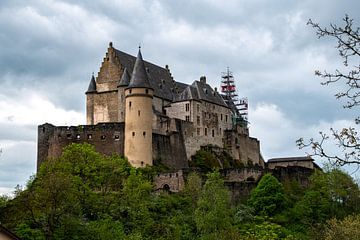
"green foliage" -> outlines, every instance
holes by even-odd
[[[348,240],[356,240],[360,239],[360,215],[352,215],[348,216],[342,220],[332,219],[327,222],[327,226],[326,226],[324,239],[329,240],[347,239]]]
[[[333,217],[341,219],[351,213],[359,213],[359,189],[350,176],[338,170],[331,170],[325,173],[317,172],[311,179],[309,188],[305,189],[294,182],[285,182],[284,186],[269,174],[264,176],[253,191],[246,205],[232,206],[230,199],[230,193],[218,171],[208,172],[204,186],[202,183],[205,177],[192,172],[188,175],[184,191],[180,193],[154,193],[152,180],[158,169],[149,167],[140,169],[130,167],[126,159],[116,156],[105,156],[97,153],[90,144],[73,144],[64,149],[64,153],[60,158],[51,160],[43,164],[36,177],[31,177],[24,190],[19,187],[16,188],[14,200],[4,196],[0,197],[0,222],[24,239],[79,239],[177,239],[181,240],[206,239],[293,239],[321,239],[325,233],[336,238],[350,233],[357,237],[357,218],[326,221]]]
[[[275,177],[270,174],[265,174],[261,179],[258,184],[256,188],[251,192],[250,198],[248,201],[249,206],[253,207],[256,213],[267,216],[273,216],[276,214],[281,212],[284,205],[285,197],[284,193],[284,189],[282,185]]]
[[[219,168],[221,167],[218,160],[217,159],[214,154],[209,151],[208,151],[201,149],[202,150],[198,150],[194,156],[193,155],[192,160],[190,163],[191,167],[197,167],[207,171],[209,171],[215,168]]]
[[[224,183],[221,177],[219,172],[216,171],[211,173],[207,174],[207,181],[206,181],[197,204],[197,208],[195,212],[195,220],[198,232],[204,235],[210,235],[231,229],[231,225],[230,198],[230,194],[228,190],[224,187]]]
[[[277,224],[266,221],[264,221],[264,222],[246,225],[246,227],[240,231],[241,234],[243,238],[241,239],[250,240],[254,240],[252,239],[261,240],[267,240],[284,239],[288,240],[295,239],[292,235],[287,233],[286,229],[281,226]]]

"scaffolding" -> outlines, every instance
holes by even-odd
[[[242,126],[247,127],[248,123],[248,99],[246,98],[240,98],[239,100],[238,95],[236,89],[235,81],[234,79],[233,74],[228,67],[226,72],[222,72],[221,89],[221,91],[223,94],[224,99],[228,106],[232,109],[233,115],[232,119],[234,124],[239,124]]]

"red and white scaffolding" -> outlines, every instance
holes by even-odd
[[[245,124],[245,126],[247,126],[248,120],[248,99],[246,98],[240,98],[239,100],[238,95],[236,89],[235,81],[232,72],[227,67],[227,71],[222,73],[221,87],[221,91],[224,95],[224,98],[226,102],[231,108],[233,112],[234,116],[233,121],[235,123]]]

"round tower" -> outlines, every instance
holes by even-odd
[[[153,109],[152,105],[153,89],[150,84],[141,53],[140,48],[138,54],[128,87],[125,90],[125,138],[124,155],[127,157],[130,164],[135,167],[144,167],[147,165],[151,166],[153,164],[152,139],[152,129]]]

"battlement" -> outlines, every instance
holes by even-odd
[[[38,168],[42,162],[49,158],[55,158],[60,156],[64,147],[72,143],[83,143],[85,142],[94,145],[96,150],[105,154],[109,155],[116,153],[120,155],[124,154],[123,144],[124,142],[124,123],[101,123],[94,125],[64,126],[56,126],[47,123],[38,126],[38,160],[37,164]]]

